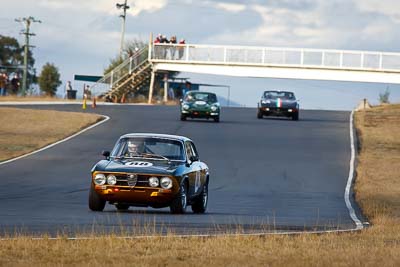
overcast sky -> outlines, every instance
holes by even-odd
[[[185,38],[188,43],[205,44],[293,47],[387,51],[400,52],[400,0],[275,0],[267,1],[253,0],[245,1],[143,0],[128,0],[129,6],[126,28],[126,40],[137,38],[147,41],[150,33],[162,33],[168,36],[177,35],[178,39]],[[19,35],[23,25],[14,21],[15,18],[30,16],[40,19],[42,24],[32,24],[32,31],[37,34],[32,38],[31,43],[36,46],[33,51],[36,61],[36,68],[39,73],[44,63],[51,62],[58,66],[64,82],[72,80],[74,74],[100,75],[110,59],[118,53],[121,27],[120,11],[114,5],[123,1],[105,0],[1,0],[0,19],[0,34],[15,37],[23,44],[23,37]],[[190,74],[183,74],[194,82],[218,83],[231,86],[231,100],[247,106],[254,106],[263,90],[271,88],[294,90],[305,108],[352,109],[361,98],[367,97],[373,102],[377,102],[379,92],[383,92],[388,85],[392,101],[400,102],[400,86],[396,85],[266,79],[233,78],[221,76]],[[218,89],[221,96],[227,96],[223,89]]]

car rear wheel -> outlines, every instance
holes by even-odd
[[[203,189],[200,195],[196,197],[196,199],[192,202],[192,206],[191,207],[193,212],[196,213],[203,213],[206,211],[208,202],[208,183],[204,184]]]
[[[187,183],[184,182],[180,187],[180,190],[177,197],[173,200],[171,206],[170,204],[170,209],[171,213],[176,214],[183,214],[186,212],[187,204]]]
[[[91,186],[89,194],[89,208],[93,211],[103,211],[104,207],[105,207],[106,201],[102,199],[100,195],[95,191],[94,186],[92,183]]]
[[[181,115],[180,120],[182,121],[186,121],[186,116],[185,115]]]
[[[125,211],[129,209],[129,205],[123,204],[115,204],[115,208],[116,207],[118,211]]]

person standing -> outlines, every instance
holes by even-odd
[[[1,73],[0,76],[0,96],[4,96],[6,95],[7,81],[7,77],[5,73]]]
[[[65,98],[67,98],[68,94],[68,92],[72,91],[73,89],[71,83],[71,81],[67,81],[65,88],[64,97]]]
[[[168,46],[162,46],[163,51],[162,52],[162,59],[166,59],[168,48]],[[163,44],[168,44],[169,42],[169,41],[165,35],[162,35],[161,42]]]
[[[133,55],[134,64],[134,68],[136,68],[138,66],[139,62],[139,48],[137,47],[135,47]]]
[[[161,55],[161,49],[160,51],[161,47],[160,46],[154,45],[154,54],[156,59],[160,59]],[[157,34],[159,35],[155,38],[154,43],[155,44],[160,44],[161,42],[162,36],[161,34]]]
[[[185,42],[184,38],[183,40],[182,38],[179,43],[178,51],[179,55],[179,59],[182,59],[184,54],[185,46],[184,48]]]
[[[11,86],[12,94],[17,95],[18,92],[20,87],[20,80],[18,74],[14,74],[14,75],[11,81]]]
[[[175,58],[176,47],[175,46],[177,43],[176,36],[171,36],[170,41],[171,45],[172,44],[170,48],[170,54],[171,54],[170,56],[171,60],[174,60]]]
[[[191,83],[188,81],[185,82],[185,86],[182,90],[182,94],[184,98],[186,94],[188,91],[191,91]]]

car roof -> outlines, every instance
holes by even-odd
[[[152,137],[159,138],[176,140],[185,142],[186,141],[192,141],[192,140],[186,137],[182,136],[165,134],[149,133],[128,133],[121,136],[120,139],[124,138],[143,137]]]
[[[264,90],[264,94],[266,92],[273,92],[286,93],[290,93],[294,94],[295,93],[291,91],[287,91],[273,90],[266,90],[265,92]]]
[[[212,92],[201,91],[195,90],[190,91],[187,92],[188,94],[191,93],[189,94],[196,93],[209,94],[216,95],[216,94]]]

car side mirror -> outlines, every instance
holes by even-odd
[[[198,157],[192,156],[190,158],[191,163],[192,162],[194,162],[199,160]]]
[[[106,150],[102,151],[102,154],[107,160],[110,156],[110,151],[104,151]]]

